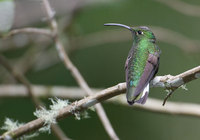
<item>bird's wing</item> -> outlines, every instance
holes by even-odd
[[[134,96],[138,96],[144,89],[147,85],[153,78],[157,72],[158,71],[159,61],[159,55],[157,54],[149,54],[145,67],[144,71],[141,77],[137,86],[136,87],[135,91]]]
[[[131,56],[128,56],[125,63],[125,69],[126,73],[125,78],[126,76],[126,82],[128,82],[128,63],[130,58],[129,57]],[[128,83],[127,84],[128,86]]]
[[[126,60],[125,66],[125,70],[126,76],[125,74],[126,80],[127,89],[129,89],[130,85],[130,75],[128,74],[130,74],[129,70],[131,66],[131,65],[130,61],[131,62],[133,58],[133,53],[130,53],[131,52],[130,50],[129,54]]]

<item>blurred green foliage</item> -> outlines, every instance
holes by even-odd
[[[199,33],[200,35],[200,17],[187,16],[174,10],[164,4],[151,0],[128,0],[110,3],[107,5],[92,6],[84,8],[76,17],[70,30],[70,35],[75,36],[83,36],[92,33],[111,29],[103,26],[104,23],[113,22],[136,26],[141,25],[164,27],[180,33],[191,39],[200,40]],[[157,114],[150,112],[145,112],[111,104],[105,103],[104,107],[111,122],[119,137],[123,140],[136,140],[140,139],[145,140],[153,140],[157,139],[168,140],[178,140],[199,139],[200,135],[199,131],[200,127],[200,122],[197,118],[167,115]],[[112,43],[108,43],[74,51],[70,53],[70,57],[83,75],[86,80],[91,87],[105,88],[125,81],[124,74],[124,63],[132,43],[131,39],[129,42]],[[184,51],[177,47],[168,43],[157,42],[162,51],[161,58],[160,67],[158,75],[163,75],[170,74],[175,75],[199,65],[200,52],[189,53]],[[98,116],[93,112],[89,111],[91,118],[78,121],[71,117],[65,119],[59,122],[66,134],[74,140],[96,140],[109,139],[99,120]],[[59,63],[45,70],[37,71],[29,71],[26,75],[32,84],[53,85],[78,86],[68,70],[66,70],[62,62]],[[5,117],[10,117],[26,123],[34,118],[33,113],[34,107],[29,99],[20,99],[0,99],[0,124],[2,124]],[[173,101],[180,101],[185,102],[200,103],[200,98],[199,89],[200,79],[187,84],[188,92],[178,88],[169,100]],[[150,97],[163,99],[166,95],[165,90],[155,88],[150,91]],[[57,139],[51,134],[43,134],[33,139],[42,140],[46,139],[50,140]],[[19,49],[14,52],[5,52],[5,55],[10,58],[15,56],[18,57],[24,50]],[[195,0],[183,0],[191,4],[200,4],[200,2]],[[46,104],[50,103],[47,99],[43,99]]]

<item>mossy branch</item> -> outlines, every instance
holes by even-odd
[[[74,102],[66,107],[60,109],[56,118],[57,121],[63,118],[65,118],[73,114],[72,110],[75,111],[81,111],[87,109],[92,106],[100,102],[105,101],[113,97],[123,93],[126,91],[126,85],[125,83],[121,83],[111,87],[103,90],[95,94],[89,96],[85,98],[78,101]],[[146,105],[142,106],[143,105],[135,105],[130,107],[133,107],[138,108],[154,112],[183,115],[191,116],[200,117],[200,113],[199,113],[198,109],[200,105],[181,103],[168,103],[167,107],[163,107],[158,105],[158,103],[162,103],[161,102],[154,99],[148,99],[151,101],[148,101]],[[199,66],[192,69],[175,76],[156,76],[152,82],[152,87],[161,87],[171,89],[169,88],[179,87],[193,80],[200,78],[200,66]],[[2,140],[7,137],[9,136],[13,138],[16,138],[33,131],[38,129],[44,126],[45,124],[45,120],[38,118],[38,119],[31,121],[15,130],[14,131],[6,132],[1,136],[0,135],[0,140]],[[125,104],[126,106],[125,100],[120,98],[117,98],[113,100],[117,103]]]

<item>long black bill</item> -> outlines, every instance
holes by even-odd
[[[107,23],[103,25],[106,26],[118,26],[123,27],[131,31],[132,33],[134,30],[132,28],[126,25],[117,23]]]

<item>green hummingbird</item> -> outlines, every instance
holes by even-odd
[[[134,27],[130,27],[126,25],[122,24],[114,23],[108,23],[103,25],[108,26],[118,26],[123,27],[131,31],[133,38],[133,44],[128,54],[125,65],[125,73],[126,77],[127,93],[126,91],[127,102],[131,105],[135,103],[135,102],[138,103],[143,104],[146,102],[149,92],[149,87],[150,81],[156,76],[154,75],[158,72],[160,53],[161,55],[161,51],[159,48],[156,44],[156,39],[153,33],[148,27],[144,26]]]

